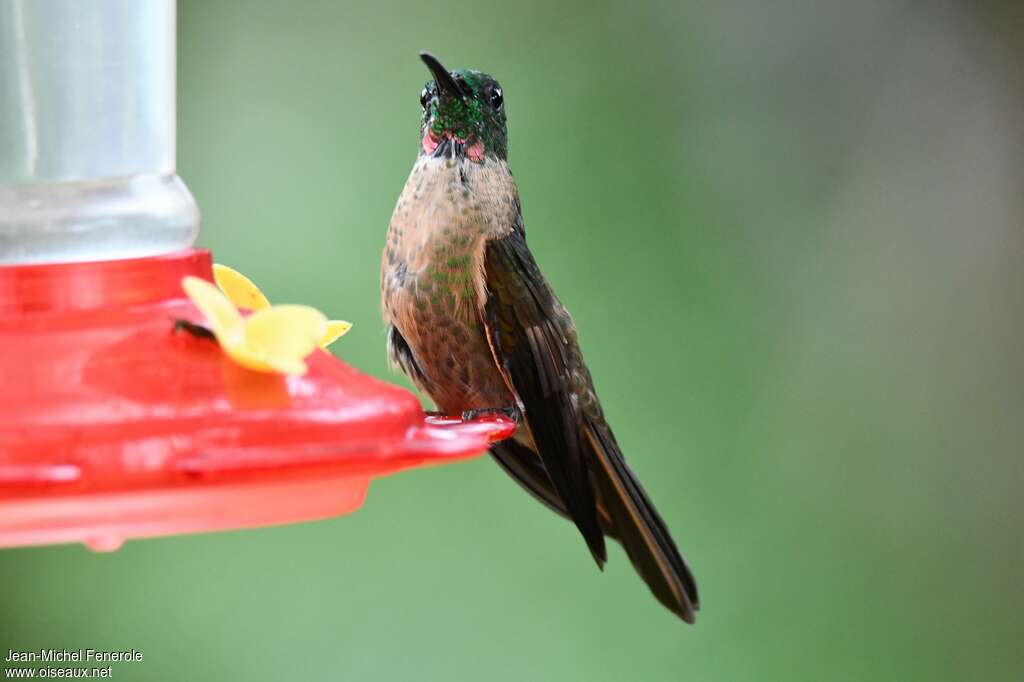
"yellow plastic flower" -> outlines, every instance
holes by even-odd
[[[327,325],[327,330],[320,343],[320,347],[325,349],[331,344],[350,330],[353,325],[349,322],[341,320],[328,320]]]
[[[232,268],[219,264],[213,264],[212,268],[215,282],[220,289],[231,301],[236,307],[253,311],[262,310],[271,306],[270,302],[257,286],[248,278]]]
[[[232,303],[239,308],[254,311],[260,311],[271,307],[270,302],[258,287],[248,278],[232,268],[219,264],[213,264],[213,270],[214,278],[217,285]],[[321,348],[325,348],[349,331],[352,326],[349,322],[338,320],[328,320],[326,331],[319,344]]]
[[[328,322],[325,316],[313,307],[299,305],[282,305],[265,307],[244,318],[231,300],[215,286],[200,278],[189,276],[183,279],[182,286],[188,296],[207,319],[213,333],[224,351],[240,365],[256,371],[303,375],[308,369],[303,359],[317,349],[327,333]]]

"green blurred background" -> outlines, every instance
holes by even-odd
[[[616,546],[604,574],[597,571],[575,529],[532,501],[489,460],[405,473],[374,483],[364,510],[344,518],[289,527],[133,542],[107,556],[74,545],[0,552],[0,642],[4,648],[135,647],[146,662],[115,665],[115,678],[145,680],[1021,680],[1022,545],[1024,272],[1021,13],[1017,5],[890,2],[560,3],[181,2],[179,8],[179,170],[205,212],[201,244],[260,283],[273,300],[307,302],[357,325],[335,348],[348,363],[400,383],[386,368],[377,286],[385,226],[416,153],[419,91],[428,76],[415,53],[429,48],[448,65],[491,71],[504,85],[510,123],[510,152],[534,254],[576,319],[593,374],[622,445],[697,573],[704,605],[696,627],[685,626],[655,602]]]

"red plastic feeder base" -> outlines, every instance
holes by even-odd
[[[300,377],[263,374],[240,368],[225,356],[216,343],[172,330],[176,317],[202,322],[200,314],[183,295],[180,284],[186,274],[212,280],[209,252],[192,250],[168,256],[105,262],[0,267],[0,501],[0,547],[81,541],[98,550],[116,549],[124,539],[308,521],[352,512],[361,506],[371,479],[411,467],[460,460],[483,452],[489,443],[511,435],[516,425],[501,417],[467,422],[426,419],[417,399],[407,391],[368,377],[321,350],[308,359],[309,373]]]

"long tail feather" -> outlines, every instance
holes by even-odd
[[[636,569],[658,600],[688,623],[695,623],[695,612],[700,608],[696,583],[692,573],[676,547],[663,521],[637,479],[626,463],[611,432],[605,427],[588,424],[585,428],[587,445],[592,452],[591,469],[597,483],[600,499],[615,524],[618,538]]]
[[[493,444],[490,449],[491,456],[507,474],[536,499],[550,509],[566,519],[570,518],[569,512],[554,487],[537,453],[531,448],[512,439]],[[602,531],[606,536],[617,540],[617,530],[606,509],[598,505],[597,512]]]

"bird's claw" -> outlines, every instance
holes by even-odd
[[[479,408],[463,411],[461,415],[462,421],[470,421],[485,416],[490,416],[499,415],[509,418],[517,424],[521,424],[522,420],[522,416],[520,410],[515,406],[506,406],[508,407],[486,408]]]

